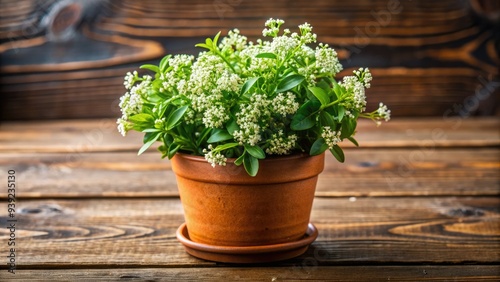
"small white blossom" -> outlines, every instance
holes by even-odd
[[[301,31],[300,41],[303,43],[307,44],[316,42],[317,36],[317,35],[311,32],[312,30],[312,26],[308,23],[306,21],[306,23],[299,25],[300,33]]]
[[[243,50],[246,46],[248,44],[247,37],[245,36],[240,35],[240,31],[238,29],[234,29],[231,31],[229,31],[227,36],[223,38],[220,45],[219,44],[220,49],[233,49],[239,51]]]
[[[292,38],[284,36],[278,36],[280,37],[275,37],[271,43],[270,47],[271,49],[270,51],[275,54],[279,57],[283,59],[299,45],[298,41]]]
[[[316,63],[316,67],[320,73],[329,73],[334,75],[340,72],[343,68],[338,59],[337,53],[334,49],[330,48],[326,45],[320,44],[316,49],[315,53]]]
[[[290,154],[291,152],[294,148],[298,139],[298,137],[294,134],[293,134],[289,136],[284,136],[283,131],[279,130],[277,134],[273,134],[272,137],[266,142],[270,145],[269,146],[266,150],[266,154],[283,155]]]
[[[229,120],[230,117],[223,105],[212,105],[214,106],[210,106],[205,110],[203,119],[202,120],[205,126],[209,128],[219,128],[223,127],[224,123]]]
[[[271,101],[272,111],[277,113],[283,116],[285,116],[288,114],[293,114],[297,111],[299,107],[299,103],[295,102],[296,98],[295,94],[291,92],[287,92],[285,95],[285,93],[281,93],[277,94],[275,98]]]
[[[134,73],[128,72],[127,73],[124,79],[124,83],[123,83],[126,89],[131,89],[131,88],[134,84],[138,75],[137,71],[132,72]]]
[[[365,88],[362,82],[355,76],[345,76],[340,84],[346,88],[347,92],[351,94],[350,100],[343,104],[349,110],[353,110],[355,109],[361,112],[366,110],[366,101]]]
[[[380,102],[379,107],[377,110],[378,115],[386,121],[388,121],[390,120],[391,112],[387,107],[387,106]]]
[[[127,132],[132,128],[132,125],[126,120],[122,118],[118,118],[116,124],[117,122],[117,128],[119,132],[122,136],[126,136]]]
[[[360,82],[362,82],[365,88],[370,88],[371,84],[370,83],[372,80],[372,76],[368,68],[359,68],[359,70],[354,70],[353,72],[358,78]]]
[[[155,128],[162,128],[165,122],[165,118],[160,118],[162,119],[156,119],[155,122]]]
[[[203,149],[203,152],[206,160],[210,163],[212,167],[215,167],[217,165],[225,166],[226,164],[227,159],[222,153],[213,151],[213,147],[212,145],[208,145],[208,151],[207,149]]]
[[[341,142],[340,135],[341,135],[341,131],[334,131],[328,126],[324,126],[322,131],[321,136],[325,139],[326,143],[327,144],[329,149],[332,149],[337,143]]]
[[[143,104],[143,102],[140,95],[135,92],[126,92],[120,99],[120,101],[119,105],[121,109],[122,115],[123,120],[127,120],[129,116],[136,114],[141,112]]]

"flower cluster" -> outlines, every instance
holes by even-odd
[[[210,163],[212,167],[215,167],[217,165],[225,166],[226,164],[227,159],[224,155],[219,152],[212,150],[214,149],[212,145],[208,145],[208,151],[207,149],[203,149],[203,152],[206,160]]]
[[[312,32],[313,28],[309,23],[300,24],[296,33],[281,27],[286,23],[280,19],[268,19],[261,34],[266,38],[251,42],[237,29],[228,32],[227,36],[220,39],[220,33],[202,43],[195,45],[204,49],[197,57],[186,55],[165,56],[158,65],[144,65],[140,67],[154,72],[155,76],[141,75],[136,71],[126,73],[124,84],[127,91],[120,99],[121,116],[117,121],[119,132],[124,135],[132,129],[145,133],[144,145],[140,150],[140,154],[158,140],[161,144],[159,149],[163,156],[171,158],[178,152],[203,156],[212,166],[225,165],[229,158],[236,158],[235,164],[243,164],[250,175],[255,175],[258,170],[258,160],[271,155],[285,155],[297,152],[307,152],[313,156],[329,149],[339,161],[343,161],[343,154],[339,145],[345,138],[355,143],[354,136],[358,117],[369,118],[377,122],[390,120],[390,111],[382,102],[377,110],[367,113],[366,91],[371,85],[372,76],[367,67],[354,70],[353,75],[338,80],[336,76],[343,70],[336,51],[327,44],[320,43],[315,47],[309,46],[317,41],[317,35]]]
[[[325,139],[326,144],[327,144],[329,149],[331,149],[338,144],[341,140],[340,135],[341,137],[341,131],[334,131],[328,126],[324,126],[322,129],[321,137]]]

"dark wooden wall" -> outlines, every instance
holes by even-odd
[[[329,43],[336,48],[347,71],[360,66],[368,66],[373,70],[374,80],[368,93],[370,110],[380,100],[385,102],[392,108],[393,116],[498,115],[500,29],[499,24],[500,0],[431,0],[427,1],[407,0],[364,0],[356,1],[334,0],[301,1],[267,0],[177,0],[1,0],[0,20],[1,88],[0,119],[7,120],[106,117],[117,117],[119,113],[117,105],[118,98],[123,94],[122,79],[126,72],[145,62],[156,62],[166,53],[198,53],[193,46],[207,36],[236,27],[251,37],[260,36],[264,21],[271,17],[285,19],[287,27],[293,28],[306,21],[313,25],[320,41]]]

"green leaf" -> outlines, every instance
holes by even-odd
[[[211,38],[206,38],[205,43],[206,45],[210,47],[211,50],[213,47],[213,42]]]
[[[337,119],[340,123],[343,119],[345,114],[345,108],[343,106],[339,106],[338,109],[338,114]]]
[[[154,117],[148,114],[142,113],[141,113],[129,117],[129,120],[135,123],[148,123],[153,122],[154,124]]]
[[[275,59],[277,58],[275,54],[273,53],[261,53],[257,55],[256,54],[256,58],[264,58]]]
[[[324,110],[320,112],[320,121],[322,126],[328,126],[333,130],[335,130],[337,126],[337,125],[334,119],[327,111]]]
[[[354,119],[346,118],[342,120],[341,135],[340,137],[343,139],[351,136],[354,134],[357,124],[356,120]]]
[[[328,146],[324,138],[318,138],[313,144],[311,147],[310,151],[310,155],[318,155],[324,152],[328,149]]]
[[[276,92],[279,93],[284,92],[293,88],[298,85],[304,81],[304,77],[300,75],[294,74],[286,77],[282,80],[280,82],[278,85]]]
[[[345,157],[342,149],[337,145],[336,145],[331,148],[330,151],[337,160],[342,163],[345,161]]]
[[[151,136],[154,136],[148,140],[139,150],[138,153],[138,155],[140,155],[144,152],[155,142],[156,142],[162,133],[160,132]]]
[[[248,154],[246,154],[245,153],[243,162],[245,169],[249,175],[253,177],[257,175],[259,168],[259,164],[258,159]]]
[[[163,138],[164,144],[165,144],[167,148],[174,142],[174,138],[169,134],[165,133]]]
[[[239,166],[243,163],[245,154],[244,152],[242,155],[237,158],[234,162],[235,165]]]
[[[334,80],[336,79],[332,79],[333,87],[333,91],[337,98],[338,99],[342,96],[342,92],[343,92],[340,85]]]
[[[314,114],[318,111],[321,105],[320,102],[313,100],[308,101],[299,108],[297,112],[292,119],[291,124],[291,130],[305,130],[310,128],[314,126],[316,122],[313,118]]]
[[[168,56],[162,57],[164,58],[160,61],[159,68],[161,72],[165,72],[165,71],[167,68],[168,64],[168,60],[173,56],[169,55],[166,55]]]
[[[330,85],[329,84],[325,79],[321,79],[316,85],[321,88],[327,93],[331,91]]]
[[[212,151],[216,151],[221,152],[221,151],[229,149],[235,147],[239,146],[239,143],[228,143],[220,145],[219,145]]]
[[[262,148],[261,148],[258,146],[253,146],[246,144],[243,146],[245,147],[245,151],[247,152],[254,157],[258,159],[265,159],[265,153]]]
[[[172,159],[177,152],[181,147],[182,146],[174,143],[173,143],[169,146],[167,156],[169,160]]]
[[[148,128],[141,131],[145,133],[159,132],[160,130],[161,129],[153,128]]]
[[[309,87],[308,89],[312,92],[314,96],[318,99],[323,106],[327,105],[330,101],[330,100],[327,94],[322,88],[318,87]]]
[[[219,31],[214,38],[212,44],[212,45],[215,49],[217,46],[218,40],[220,36],[221,32],[222,31]]]
[[[356,147],[359,147],[359,145],[356,139],[352,137],[347,137],[347,139],[353,143]]]
[[[149,64],[144,64],[146,65],[141,65],[140,68],[143,69],[147,69],[152,71],[156,73],[159,73],[160,72],[160,68],[159,70],[158,66]]]
[[[229,134],[233,135],[235,131],[239,130],[239,127],[235,120],[234,119],[226,125],[228,126],[226,127]]]
[[[234,137],[225,130],[221,129],[217,129],[213,131],[213,133],[207,141],[209,143],[213,143],[220,142],[232,139]]]
[[[204,48],[210,50],[211,50],[211,47],[206,44],[202,43],[199,43],[195,45],[195,47],[199,47]]]
[[[248,92],[259,79],[258,77],[251,77],[253,78],[249,78],[244,84],[241,89],[240,95],[242,95]]]
[[[208,136],[211,133],[212,129],[208,128],[204,128],[200,135],[199,136],[198,140],[196,142],[197,147],[199,147],[204,141]]]
[[[177,109],[172,113],[171,113],[167,119],[166,124],[166,126],[167,130],[171,130],[172,128],[176,126],[176,125],[184,115],[188,108],[188,106],[184,106]]]

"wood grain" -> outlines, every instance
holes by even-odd
[[[0,152],[12,153],[19,152],[29,153],[35,152],[84,154],[90,152],[109,152],[138,151],[142,143],[142,135],[132,131],[125,139],[117,132],[115,121],[108,119],[97,119],[95,120],[71,120],[20,122],[6,122],[0,123]],[[500,119],[495,117],[485,118],[471,118],[447,117],[445,118],[421,118],[417,119],[401,118],[396,118],[378,127],[372,122],[368,120],[359,120],[356,136],[361,148],[417,148],[425,151],[443,147],[488,147],[500,145]],[[355,147],[350,142],[340,145],[345,148]]]
[[[401,196],[417,196],[430,195],[435,196],[500,195],[500,167],[500,148],[474,149],[384,149],[360,150],[355,148],[346,150],[346,163],[340,164],[330,154],[326,155],[325,169],[319,178],[315,196],[328,197]],[[121,153],[49,154],[14,154],[0,153],[0,178],[4,177],[9,169],[14,169],[18,174],[18,180],[22,187],[16,196],[23,199],[32,198],[50,198],[127,197],[133,198],[152,197],[179,197],[177,186],[169,160],[162,160],[158,154],[154,152],[144,154],[138,157],[134,152]],[[0,194],[0,198],[5,198],[7,194]]]
[[[67,29],[71,31],[70,37],[64,40],[51,37],[51,29],[42,24],[44,19],[60,6],[61,0],[40,1],[28,0],[11,1],[4,0],[0,17],[0,42],[2,98],[0,119],[17,120],[30,120],[68,118],[94,118],[118,116],[117,99],[125,92],[120,81],[125,73],[144,63],[157,63],[165,53],[199,53],[193,46],[208,36],[237,27],[252,40],[261,35],[263,24],[267,18],[285,18],[287,27],[293,28],[306,21],[312,24],[319,40],[336,47],[346,71],[339,76],[347,75],[354,67],[369,66],[375,77],[370,90],[368,108],[375,108],[381,100],[391,107],[394,116],[441,116],[451,110],[451,114],[457,115],[454,105],[472,105],[466,112],[472,115],[490,115],[498,112],[499,72],[499,31],[496,27],[498,9],[495,0],[449,0],[421,3],[417,1],[390,1],[386,0],[362,1],[320,0],[311,5],[310,1],[232,1],[228,0],[202,1],[197,0],[175,1],[135,1],[131,0],[83,1],[81,20]],[[475,99],[478,90],[485,92],[480,99]],[[104,83],[100,73],[107,73]],[[88,78],[74,79],[82,75]]]
[[[296,259],[279,264],[288,266],[301,263],[305,260],[316,260],[317,265],[335,265],[340,263],[348,265],[402,263],[408,264],[423,263],[496,263],[500,258],[498,251],[500,217],[498,208],[500,199],[488,197],[419,197],[395,198],[361,198],[354,202],[345,199],[315,198],[311,220],[320,229],[320,234],[307,253]],[[179,199],[117,199],[113,200],[97,199],[81,200],[26,200],[18,203],[18,213],[19,219],[17,233],[19,247],[29,251],[29,255],[23,255],[19,262],[18,269],[29,268],[45,268],[146,267],[214,266],[214,263],[201,261],[187,255],[175,237],[175,230],[183,221],[182,208]],[[483,227],[471,233],[465,226],[474,226],[480,223]],[[6,223],[6,211],[0,210],[2,224]],[[8,231],[1,229],[0,238],[6,238]]]
[[[252,267],[229,267],[225,266],[205,268],[139,268],[104,269],[81,269],[20,270],[9,278],[13,281],[43,281],[48,278],[53,279],[63,278],[71,281],[90,280],[123,281],[125,279],[131,280],[152,281],[218,281],[224,280],[237,281],[354,281],[386,281],[390,280],[401,281],[496,281],[500,280],[499,266],[469,265],[458,266],[454,265],[446,266],[423,265],[415,266],[365,266],[361,267],[347,266],[317,266],[313,264],[309,265],[305,261],[306,265],[298,264],[291,268],[286,268],[277,266],[265,267],[260,266]]]

